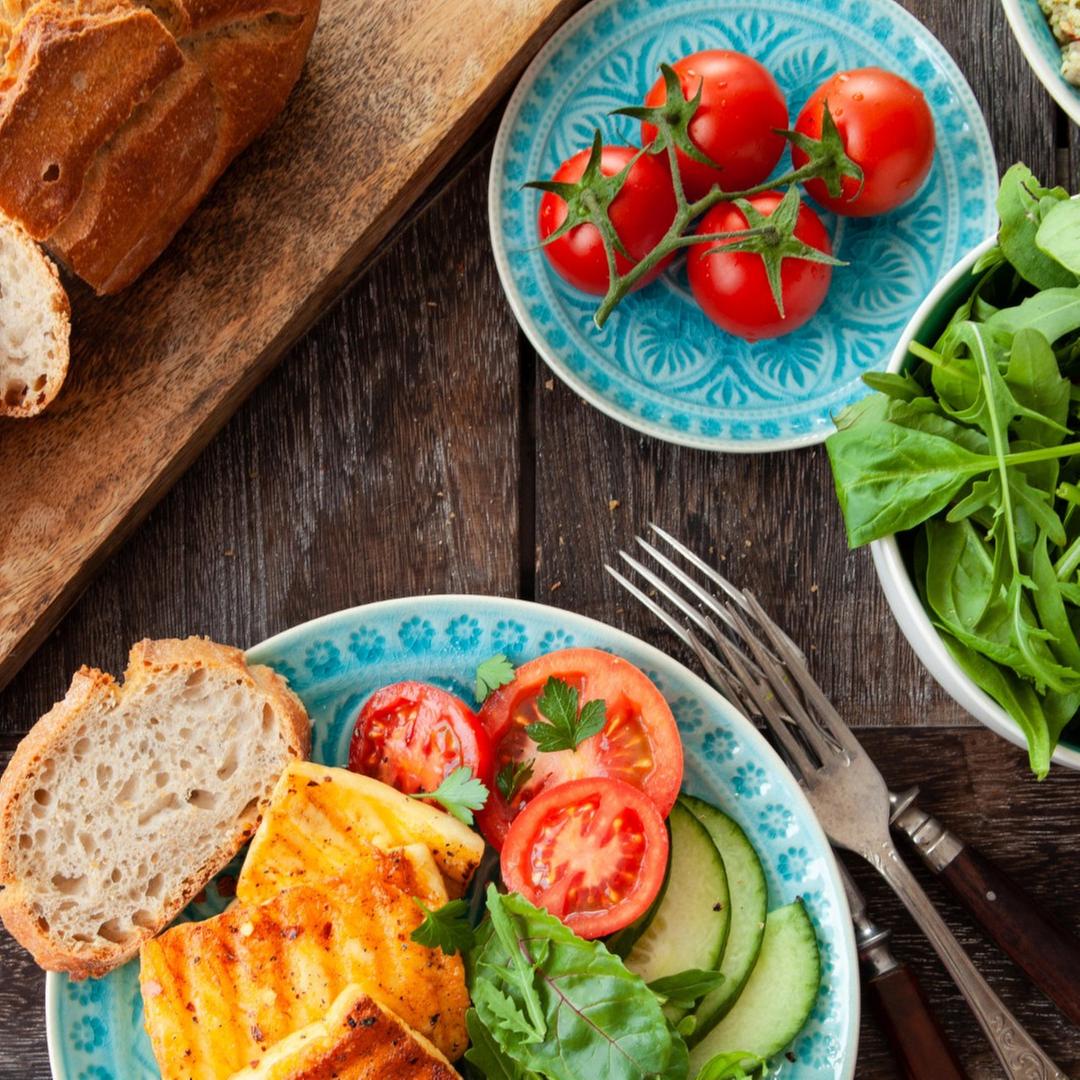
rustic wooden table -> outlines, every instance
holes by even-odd
[[[728,574],[751,588],[809,650],[823,688],[862,733],[895,788],[922,783],[925,805],[1020,878],[1066,922],[1076,923],[1080,873],[1073,833],[1080,810],[1080,777],[1058,769],[1041,785],[1030,777],[1023,754],[974,723],[931,681],[899,634],[864,553],[847,553],[824,452],[819,448],[763,457],[723,456],[681,449],[638,436],[583,403],[551,375],[523,338],[502,296],[488,242],[486,211],[487,138],[379,260],[258,390],[95,581],[47,643],[0,696],[0,765],[39,714],[64,692],[71,672],[83,662],[121,672],[129,643],[143,636],[201,634],[244,645],[322,613],[387,597],[445,591],[522,596],[594,616],[684,655],[675,643],[622,597],[599,568],[649,520],[665,523],[724,560]],[[988,117],[1002,168],[1017,159],[1075,190],[1080,173],[1080,131],[1068,125],[1025,64],[996,1],[904,0],[948,47],[968,77]],[[7,935],[0,935],[0,1079],[49,1078],[43,1011],[44,977]],[[913,965],[973,1077],[999,1076],[993,1058],[961,1000],[917,930],[883,886],[856,868],[877,919],[894,930],[895,951]],[[1080,1038],[931,880],[928,890],[990,981],[1067,1073],[1080,1076]],[[866,1080],[896,1076],[878,1026],[865,1018],[857,1074]]]

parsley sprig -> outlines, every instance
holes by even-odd
[[[541,752],[554,752],[562,750],[575,750],[583,742],[601,731],[606,721],[606,706],[603,700],[595,699],[585,703],[579,710],[579,692],[565,681],[553,676],[548,678],[536,703],[538,711],[544,719],[529,724],[525,729],[526,734],[534,741]]]
[[[471,768],[463,766],[456,769],[447,776],[437,788],[429,792],[418,792],[410,795],[411,798],[436,801],[450,814],[466,825],[472,826],[474,822],[473,812],[483,809],[489,796],[488,788],[473,774]]]
[[[483,704],[491,693],[503,686],[513,682],[515,670],[513,665],[503,653],[497,653],[480,663],[476,670],[475,698],[478,704]]]
[[[594,314],[595,325],[602,327],[616,306],[663,260],[680,248],[711,241],[724,243],[724,251],[770,253],[774,270],[770,268],[769,281],[778,307],[782,315],[779,268],[785,258],[808,258],[791,244],[799,206],[798,184],[813,178],[822,178],[831,196],[839,195],[844,177],[854,178],[862,190],[862,169],[848,157],[826,102],[820,140],[792,131],[777,131],[807,156],[808,161],[778,177],[741,191],[724,191],[718,184],[694,203],[687,200],[678,169],[677,150],[707,164],[716,165],[691,142],[688,129],[700,102],[700,89],[689,101],[682,90],[679,77],[668,64],[660,64],[667,92],[665,103],[656,107],[626,107],[613,112],[646,122],[656,127],[658,135],[614,177],[604,177],[600,170],[602,138],[597,130],[589,159],[581,179],[572,185],[538,180],[525,185],[560,195],[568,204],[568,215],[562,227],[544,240],[545,246],[578,224],[592,223],[601,235],[609,270],[609,287]],[[654,248],[623,274],[618,273],[615,255],[623,249],[607,211],[640,155],[667,154],[676,198],[676,213],[667,231]],[[771,216],[764,225],[748,219],[749,229],[697,236],[689,229],[692,222],[718,203],[742,200],[763,192],[789,186],[788,212],[780,221]]]
[[[413,897],[414,902],[424,914],[424,921],[410,934],[411,940],[429,948],[438,948],[447,955],[451,956],[471,950],[475,943],[475,932],[469,920],[469,904],[463,899],[455,899],[436,909],[431,909],[418,898]]]
[[[507,803],[512,803],[515,797],[528,782],[534,773],[535,763],[534,759],[529,759],[525,761],[508,761],[498,772],[495,780],[497,789]]]

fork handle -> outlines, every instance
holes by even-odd
[[[965,844],[930,815],[912,806],[897,817],[896,824],[910,839],[923,862],[943,879],[997,943],[1072,1023],[1080,1026],[1080,939],[1048,915],[1042,907],[1003,871],[973,848]]]
[[[1009,1078],[1017,1080],[1069,1080],[1053,1062],[1011,1013],[978,971],[900,856],[891,840],[887,838],[878,848],[861,852],[889,884],[925,934],[968,1004]]]

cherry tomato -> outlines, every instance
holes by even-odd
[[[531,762],[533,773],[508,802],[495,786],[485,807],[477,816],[477,823],[488,842],[500,850],[513,818],[543,791],[573,779],[613,776],[644,792],[656,805],[662,817],[666,817],[677,797],[683,774],[682,744],[671,710],[660,692],[644,673],[626,660],[595,649],[577,648],[555,652],[528,662],[517,670],[514,681],[492,694],[481,711],[480,718],[492,739],[495,775],[508,764]],[[542,753],[525,731],[526,725],[541,719],[535,703],[549,677],[560,678],[579,691],[579,705],[598,698],[606,703],[606,722],[603,730],[574,749]]]
[[[616,268],[623,275],[661,240],[675,216],[676,203],[668,166],[662,158],[645,154],[640,157],[630,170],[622,187],[608,208],[608,216],[630,258],[616,252]],[[593,224],[582,224],[543,248],[552,266],[567,281],[584,292],[601,295],[607,291],[609,280],[608,263],[599,232]],[[567,215],[567,203],[561,196],[545,191],[540,203],[538,222],[541,239],[546,239],[562,225]],[[638,151],[631,147],[607,146],[602,149],[600,169],[605,177],[619,173]],[[574,182],[581,178],[590,156],[590,150],[583,150],[562,164],[551,179],[560,182]],[[645,275],[635,288],[644,287],[661,273],[669,258]]]
[[[580,936],[591,940],[620,930],[645,912],[659,891],[666,873],[669,839],[663,820],[654,803],[640,790],[614,778],[595,777],[560,784],[543,792],[516,818],[507,835],[501,855],[501,873],[506,886],[563,921]]]
[[[701,86],[702,98],[688,128],[692,143],[721,168],[715,169],[678,152],[679,171],[687,198],[692,202],[702,197],[718,182],[726,191],[740,191],[766,180],[783,153],[787,141],[774,130],[788,128],[788,114],[785,98],[773,76],[761,63],[742,53],[725,50],[708,50],[682,58],[672,65],[679,78],[684,97],[691,101]],[[665,83],[661,77],[645,96],[646,107],[662,106],[667,100]],[[643,145],[648,145],[656,136],[656,127],[643,122],[642,133]]]
[[[807,322],[821,306],[827,294],[831,278],[831,266],[804,259],[788,258],[782,262],[781,279],[784,313],[782,317],[771,291],[762,256],[751,252],[723,252],[722,243],[713,241],[692,247],[688,259],[688,274],[693,295],[706,314],[724,330],[750,341],[781,336],[793,331]],[[712,208],[702,220],[698,230],[700,234],[737,231],[747,228],[747,218],[737,206],[724,203]],[[800,207],[794,233],[797,238],[827,254],[832,252],[830,237],[818,216],[804,203]],[[768,217],[783,198],[779,192],[768,192],[749,198],[749,204]]]
[[[492,752],[490,738],[475,713],[459,699],[440,688],[418,682],[401,682],[378,690],[363,706],[354,729],[349,751],[349,768],[382,781],[407,794],[434,790],[446,776],[459,767],[467,767],[488,786],[491,782]]]
[[[853,177],[843,177],[841,196],[831,197],[821,179],[808,180],[805,188],[820,205],[841,215],[866,216],[885,213],[909,201],[918,191],[932,167],[935,139],[933,118],[922,91],[894,73],[872,67],[838,73],[816,90],[797,118],[796,130],[813,138],[820,138],[826,100],[848,156],[864,170],[862,191]],[[797,168],[805,163],[808,155],[794,147],[793,160]]]

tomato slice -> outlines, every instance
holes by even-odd
[[[517,670],[514,681],[491,696],[479,714],[494,747],[494,773],[513,763],[531,762],[534,772],[509,801],[493,786],[485,809],[477,816],[477,823],[489,844],[500,850],[513,819],[540,793],[566,781],[590,777],[614,777],[644,792],[665,818],[677,798],[683,775],[683,751],[675,720],[665,699],[648,677],[628,661],[596,649],[576,648],[554,652],[526,663]],[[572,750],[541,753],[524,728],[541,718],[535,703],[549,677],[561,678],[579,691],[579,704],[598,698],[606,703],[606,722],[603,730]]]
[[[474,712],[457,697],[435,686],[409,681],[391,685],[377,691],[363,706],[354,729],[349,751],[349,768],[382,781],[407,794],[434,790],[446,776],[459,767],[469,767],[477,777],[490,787],[493,761],[490,738]]]
[[[580,936],[591,940],[622,929],[644,913],[657,895],[666,873],[669,840],[665,824],[655,804],[639,789],[614,778],[594,777],[552,786],[531,801],[510,827],[501,855],[501,873],[506,886],[563,921]]]

